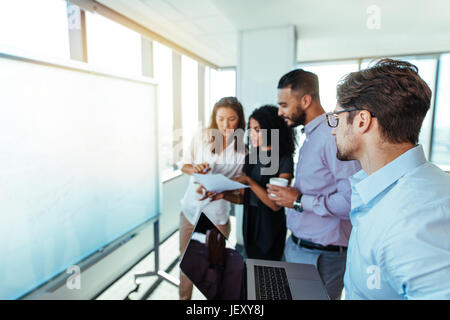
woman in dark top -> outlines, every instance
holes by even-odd
[[[223,198],[231,202],[244,204],[243,227],[244,244],[246,252],[248,258],[274,260],[281,260],[286,239],[286,219],[284,208],[277,205],[270,198],[265,186],[272,177],[286,178],[290,182],[293,176],[293,155],[295,151],[295,137],[293,129],[288,126],[282,117],[278,117],[278,107],[267,105],[254,110],[250,117],[248,126],[249,132],[250,150],[243,169],[244,175],[233,179],[249,186],[251,188],[241,189],[239,193],[227,192],[212,196],[213,200]],[[278,129],[278,139],[271,141],[273,129]],[[268,170],[273,167],[272,162],[276,170]]]

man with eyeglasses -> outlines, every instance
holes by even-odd
[[[267,184],[268,192],[276,195],[272,198],[278,205],[286,207],[287,227],[290,231],[291,235],[286,242],[284,254],[286,261],[291,262],[312,264],[317,267],[331,299],[339,299],[342,292],[346,258],[346,250],[351,229],[349,218],[351,190],[348,177],[357,172],[361,168],[358,162],[342,162],[336,158],[336,143],[327,124],[324,110],[320,103],[318,77],[313,73],[298,69],[288,73],[281,78],[278,85],[278,93],[279,115],[283,117],[289,126],[295,127],[303,125],[302,131],[306,136],[305,140],[299,151],[299,155],[293,187],[281,187]]]
[[[349,242],[347,257],[347,267],[344,278],[346,298],[351,299],[450,299],[450,176],[426,160],[422,147],[418,142],[419,133],[424,118],[430,106],[431,90],[418,73],[417,67],[407,62],[388,59],[382,59],[371,68],[348,74],[337,87],[337,106],[335,111],[327,114],[327,119],[337,143],[337,157],[341,160],[359,160],[363,169],[351,177],[352,194],[350,218],[353,226]]]

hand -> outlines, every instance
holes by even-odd
[[[269,193],[269,198],[275,202],[278,206],[288,207],[289,208],[293,208],[293,202],[300,196],[300,192],[296,189],[292,187],[284,187],[267,184],[267,192]],[[275,194],[275,196],[270,195],[271,194]]]
[[[231,179],[231,180],[236,181],[243,184],[248,185],[250,184],[250,177],[249,177],[245,175],[240,175],[242,176],[236,176],[232,178]]]
[[[222,193],[216,194],[215,193],[212,195],[208,197],[212,200],[211,201],[221,200],[219,199],[224,199],[225,195],[225,194],[223,191]]]
[[[225,239],[223,235],[216,229],[211,229],[206,232],[206,239],[205,244],[208,249],[208,253],[209,261],[211,265],[224,265],[226,256],[225,253]]]
[[[199,186],[196,191],[197,193],[202,195],[202,197],[198,200],[201,201],[202,201],[206,199],[207,198],[211,198],[212,201],[214,199],[212,199],[216,194],[216,192],[212,191],[207,191],[205,187],[199,184]]]
[[[203,163],[201,164],[200,164],[193,166],[193,173],[200,174],[205,174],[211,170],[211,169],[208,163]]]

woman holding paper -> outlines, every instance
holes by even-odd
[[[282,117],[278,117],[278,107],[267,105],[254,110],[249,119],[248,127],[249,131],[250,152],[247,156],[243,170],[244,175],[233,179],[249,186],[251,188],[241,189],[239,194],[227,192],[211,196],[212,200],[225,199],[235,203],[244,203],[243,228],[244,244],[246,252],[248,258],[274,260],[281,260],[283,255],[286,236],[286,220],[284,208],[279,206],[271,199],[265,187],[271,178],[284,178],[289,185],[293,175],[293,155],[295,151],[295,135],[293,129],[288,126]],[[267,170],[274,165],[274,170]]]
[[[201,212],[205,213],[208,218],[213,222],[224,235],[228,237],[230,230],[229,216],[230,206],[229,202],[222,200],[212,202],[196,192],[199,186],[195,182],[193,174],[219,173],[229,178],[241,175],[245,160],[246,148],[243,139],[245,127],[245,119],[241,103],[235,97],[224,97],[215,104],[212,113],[209,127],[200,131],[192,140],[189,150],[184,153],[182,172],[192,176],[185,194],[181,201],[182,211],[180,215],[180,254],[184,253],[197,220]],[[180,271],[180,285],[179,290],[181,300],[191,299],[193,285],[187,277]]]

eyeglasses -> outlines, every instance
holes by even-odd
[[[339,118],[337,115],[341,113],[346,112],[361,110],[365,110],[366,109],[350,108],[348,109],[346,109],[334,112],[330,112],[326,113],[327,121],[328,125],[332,128],[336,128],[337,127],[339,122]],[[376,115],[369,111],[372,117],[376,117],[374,116]]]

